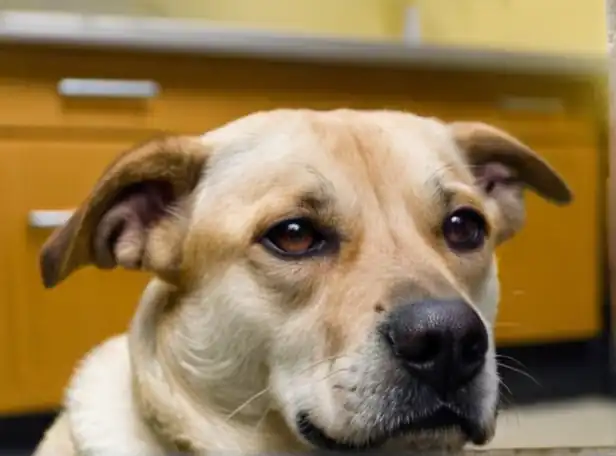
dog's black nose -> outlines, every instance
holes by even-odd
[[[463,300],[427,300],[400,306],[391,311],[383,328],[385,337],[396,356],[400,358],[405,366],[413,375],[431,386],[441,395],[453,393],[473,379],[479,372],[484,364],[488,347],[488,335],[484,324],[475,311]]]

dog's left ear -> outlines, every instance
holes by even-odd
[[[449,125],[455,141],[465,156],[476,179],[476,183],[488,197],[495,201],[499,208],[502,225],[498,227],[497,242],[503,242],[512,236],[522,227],[525,218],[524,201],[524,191],[527,187],[543,198],[557,204],[564,205],[572,202],[572,193],[563,179],[549,164],[530,148],[507,133],[495,127],[479,122],[454,122]]]

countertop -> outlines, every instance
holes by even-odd
[[[52,12],[46,13],[5,11],[0,13],[0,43],[56,44],[171,52],[250,57],[278,60],[316,62],[335,62],[349,64],[385,65],[399,67],[436,67],[452,69],[475,69],[518,72],[536,74],[607,75],[607,55],[563,55],[509,52],[504,51],[406,44],[402,42],[369,41],[334,37],[326,37],[224,27],[202,21],[159,18],[137,18],[117,16],[102,16]]]
[[[534,449],[530,448],[493,450],[488,450],[466,451],[464,456],[550,456],[616,456],[616,448],[599,448],[552,448]]]

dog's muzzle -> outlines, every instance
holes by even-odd
[[[296,427],[306,440],[318,448],[337,451],[377,448],[392,438],[429,432],[435,435],[449,431],[458,432],[464,440],[479,444],[485,444],[490,434],[482,427],[482,387],[477,381],[484,368],[489,347],[489,336],[484,324],[474,309],[462,300],[428,300],[395,307],[388,315],[378,328],[381,344],[385,346],[388,353],[390,369],[384,376],[382,383],[374,394],[379,396],[377,400],[371,402],[373,410],[362,410],[362,414],[373,417],[365,431],[365,439],[359,443],[330,438],[325,429],[320,428],[309,412],[303,411],[296,416]]]

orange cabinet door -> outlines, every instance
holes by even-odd
[[[17,181],[15,174],[15,164],[11,157],[10,151],[0,146],[0,191],[3,207],[3,213],[0,219],[0,411],[2,406],[11,402],[19,383],[19,377],[16,371],[17,355],[15,348],[15,330],[13,309],[15,303],[14,288],[11,278],[15,267],[13,260],[14,256],[10,250],[9,243],[14,227],[11,223],[13,211],[17,206],[11,197],[15,187],[13,183]]]
[[[10,295],[8,302],[2,302],[2,322],[0,326],[0,363],[3,363],[4,347],[10,346],[11,369],[4,369],[0,375],[0,412],[21,411],[53,407],[60,403],[63,391],[77,362],[86,352],[109,336],[123,332],[129,323],[146,280],[145,274],[115,271],[106,273],[90,267],[80,271],[55,289],[45,290],[41,283],[38,256],[43,243],[54,227],[34,227],[28,220],[33,211],[71,210],[84,199],[103,169],[118,153],[146,137],[106,129],[78,132],[59,129],[52,134],[48,131],[31,128],[16,132],[10,137],[0,135],[0,149],[11,172],[10,185],[5,196],[6,211],[2,220],[2,253],[0,264],[3,281],[8,280]],[[10,344],[4,344],[6,328],[10,329]],[[12,383],[6,386],[2,377],[12,375]]]
[[[575,201],[568,207],[559,207],[549,204],[530,192],[527,197],[527,222],[523,230],[513,239],[501,247],[498,252],[501,281],[501,304],[496,332],[498,342],[503,345],[512,343],[583,339],[597,335],[601,328],[600,305],[600,216],[600,195],[599,150],[590,146],[569,146],[563,145],[547,147],[537,143],[536,148],[565,178],[575,194]]]

